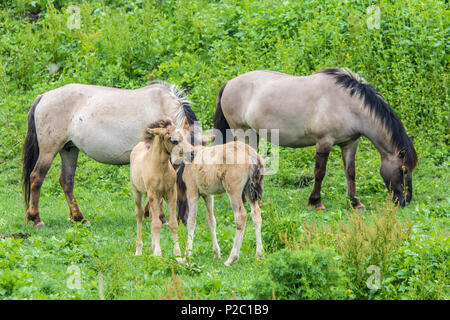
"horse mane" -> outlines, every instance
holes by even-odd
[[[404,150],[405,154],[404,159],[404,164],[408,169],[413,170],[416,166],[418,161],[416,152],[412,142],[406,133],[405,129],[400,119],[391,107],[375,89],[361,77],[347,69],[329,68],[319,71],[335,78],[337,84],[349,90],[350,97],[355,95],[364,102],[364,106],[368,108],[370,115],[381,123],[387,133],[392,144],[397,152]]]
[[[156,85],[160,85],[168,89],[170,93],[179,103],[181,107],[178,111],[173,117],[175,122],[180,126],[183,122],[185,116],[189,125],[193,125],[197,120],[196,116],[191,107],[191,102],[183,95],[183,91],[181,90],[175,85],[162,81],[154,81],[149,84],[149,86]]]
[[[171,125],[174,125],[171,119],[167,118],[165,119],[161,119],[157,121],[151,123],[146,126],[146,128],[143,133],[143,141],[147,142],[149,143],[153,141],[154,135],[148,132],[148,129],[162,128],[166,128]]]

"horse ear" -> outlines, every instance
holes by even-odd
[[[205,145],[210,142],[213,142],[215,139],[215,135],[211,135],[209,136],[203,136],[202,139],[203,145]]]
[[[147,132],[152,135],[155,135],[164,134],[164,132],[163,128],[151,128],[147,129]]]
[[[404,158],[406,154],[406,150],[405,149],[401,149],[403,150],[400,150],[398,154],[399,158],[403,159]]]
[[[189,130],[190,128],[189,124],[186,117],[184,119],[183,125],[183,129],[185,130]]]

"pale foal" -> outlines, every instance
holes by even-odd
[[[165,118],[151,124],[145,129],[143,140],[135,147],[131,153],[130,164],[130,175],[135,204],[136,204],[135,213],[137,224],[137,234],[136,255],[142,255],[142,221],[144,217],[144,210],[142,204],[142,196],[146,194],[150,205],[151,219],[152,250],[156,256],[161,256],[160,239],[160,233],[162,225],[159,216],[163,213],[160,204],[164,198],[168,206],[169,218],[169,226],[174,242],[174,254],[180,262],[180,250],[177,237],[177,231],[178,225],[176,213],[177,190],[176,189],[176,173],[170,161],[170,154],[174,145],[169,142],[171,130],[173,131],[175,127],[171,119]]]
[[[247,214],[242,198],[243,193],[247,194],[251,208],[251,216],[254,223],[256,235],[256,251],[258,258],[262,259],[263,251],[261,233],[261,215],[258,201],[262,199],[264,167],[262,159],[253,148],[246,144],[238,141],[228,143],[224,145],[210,146],[192,146],[186,133],[188,128],[187,122],[185,121],[184,129],[175,129],[171,135],[171,142],[178,146],[172,152],[180,152],[185,158],[189,157],[194,159],[185,159],[184,168],[180,168],[177,175],[182,175],[182,180],[186,185],[186,190],[189,212],[187,222],[188,233],[187,256],[191,254],[192,250],[198,203],[199,196],[204,199],[207,211],[206,221],[211,233],[215,258],[220,258],[220,250],[216,236],[216,223],[213,211],[213,195],[227,193],[233,210],[236,226],[236,232],[232,249],[230,255],[224,265],[229,266],[238,260],[246,224]],[[231,161],[239,159],[242,161]]]

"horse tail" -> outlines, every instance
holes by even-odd
[[[185,163],[183,162],[180,166],[177,172],[177,182],[176,180],[177,188],[177,203],[178,219],[181,220],[186,226],[188,215],[188,205],[186,193],[186,186],[182,178],[185,167]]]
[[[23,168],[22,173],[23,187],[25,206],[27,210],[29,206],[30,194],[30,175],[34,168],[39,156],[39,147],[36,130],[35,121],[35,112],[36,108],[42,97],[40,94],[35,100],[32,105],[29,111],[28,116],[28,128],[27,133],[23,147]]]
[[[220,131],[222,136],[221,139],[217,139],[220,138],[216,136],[215,142],[226,142],[226,130],[231,128],[230,127],[223,113],[221,102],[223,92],[227,84],[227,82],[220,90],[217,100],[216,107],[216,111],[214,117],[214,127],[215,129]]]
[[[264,164],[262,159],[257,153],[256,156],[252,156],[253,160],[250,166],[249,180],[246,186],[245,191],[251,202],[255,202],[261,200],[263,196],[263,188],[264,168]]]

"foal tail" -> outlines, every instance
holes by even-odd
[[[261,157],[256,153],[256,163],[252,163],[250,166],[250,176],[246,186],[245,191],[251,202],[255,202],[261,200],[263,196],[263,188],[264,168],[264,164]]]
[[[30,175],[34,168],[39,156],[39,147],[36,130],[35,123],[35,110],[43,95],[39,95],[35,100],[32,105],[29,111],[28,116],[28,129],[27,133],[23,147],[23,169],[22,171],[23,189],[25,205],[26,209],[28,209],[30,197]]]
[[[215,142],[220,142],[226,143],[226,130],[231,128],[230,127],[223,113],[221,102],[223,92],[227,84],[226,84],[224,85],[223,85],[220,91],[217,99],[216,110],[214,117],[214,128],[220,131],[222,135],[221,139],[217,139],[220,138],[216,136]]]

